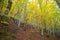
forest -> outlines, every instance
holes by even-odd
[[[0,36],[1,34],[0,39],[1,40],[60,40],[60,0],[0,0]]]

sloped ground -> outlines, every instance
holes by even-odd
[[[43,36],[40,35],[40,32],[33,27],[29,25],[25,27],[24,26],[23,27],[24,23],[22,23],[22,26],[18,27],[17,26],[14,22],[10,20],[9,23],[9,25],[8,25],[1,23],[0,24],[0,40],[60,40],[60,38],[58,38],[54,36],[50,35],[51,36],[47,35],[47,33]]]
[[[28,28],[27,27],[26,31],[21,34],[22,33],[17,33],[17,37],[19,40],[38,40],[36,39],[41,40],[43,39],[38,35],[35,35],[35,33],[31,31],[35,31],[36,30],[32,28],[34,30],[31,30],[31,28]],[[21,38],[22,39],[20,39],[20,38]]]
[[[16,34],[15,32],[17,40],[38,40],[36,39],[41,40],[43,39],[38,35],[35,35],[35,33],[37,30],[30,26],[29,26],[25,28],[22,26],[25,24],[21,24],[23,25],[18,28],[20,30],[17,30]],[[10,29],[12,30],[14,28],[13,25],[16,26],[16,24],[14,25],[15,24],[11,24],[12,22],[10,24]],[[36,32],[36,34],[37,34],[37,33]]]

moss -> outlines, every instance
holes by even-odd
[[[29,38],[29,40],[33,40],[31,35]]]
[[[7,32],[0,32],[0,35],[4,36],[8,36]]]
[[[16,36],[13,34],[10,36],[14,39],[16,39]]]

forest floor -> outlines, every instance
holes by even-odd
[[[42,36],[41,34],[40,36],[40,32],[33,27],[32,26],[28,26],[24,28],[23,26],[17,27],[17,25],[15,23],[11,22],[10,22],[8,26],[4,26],[5,24],[1,24],[0,22],[0,40],[60,40],[60,38],[59,38],[55,36],[49,35],[48,36],[46,32],[46,34]],[[47,36],[46,37],[46,35],[47,35]],[[2,25],[3,25],[3,26],[2,26]]]

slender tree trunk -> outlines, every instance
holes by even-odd
[[[25,22],[24,27],[28,26],[27,25],[27,18],[26,20],[27,14],[27,7],[26,9],[27,5],[27,2],[25,2],[24,5],[24,18]]]
[[[20,22],[21,24],[20,20],[21,16],[21,10],[19,10],[20,9],[20,5],[18,8],[18,12],[19,13],[18,18],[19,19],[18,22],[18,27],[20,27]]]
[[[53,36],[55,32],[54,26],[53,27]]]
[[[51,34],[51,28],[50,30],[50,36]]]
[[[49,27],[48,26],[48,34],[50,34],[49,30],[50,31]]]
[[[43,37],[44,33],[43,31],[44,31],[42,27],[41,34]]]
[[[20,20],[17,21],[18,27],[20,27]]]

